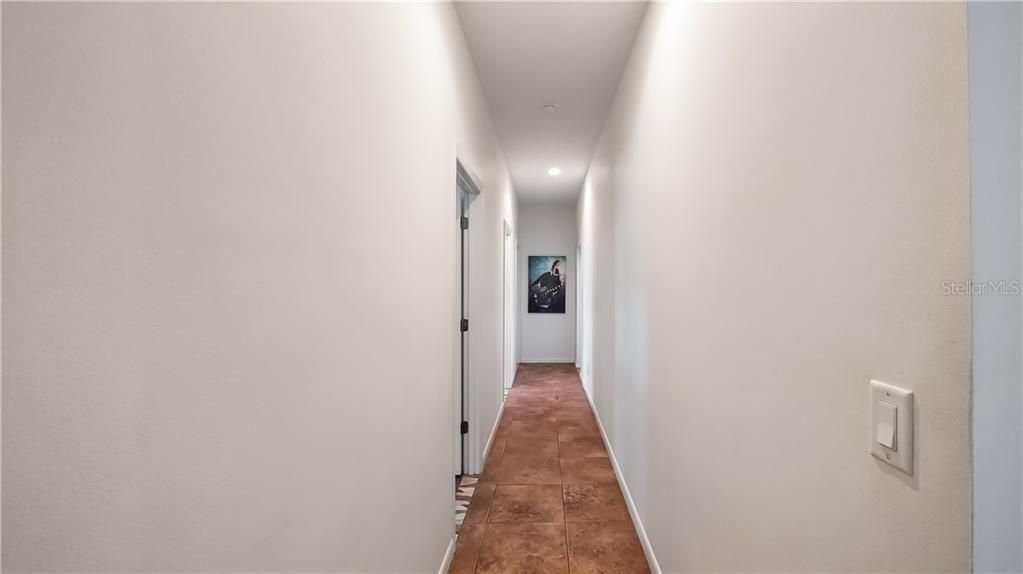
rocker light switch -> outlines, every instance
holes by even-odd
[[[876,427],[876,440],[883,446],[897,452],[896,440],[897,418],[897,408],[893,405],[882,401],[878,404]]]
[[[870,383],[870,411],[871,415],[870,452],[876,458],[901,470],[909,475],[913,475],[914,433],[914,396],[912,391],[873,380]]]

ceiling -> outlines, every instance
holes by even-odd
[[[510,170],[517,195],[522,202],[574,203],[606,118],[647,3],[633,2],[458,2],[457,9]],[[562,169],[559,177],[547,174],[551,166]],[[544,104],[557,104],[557,111],[545,111]]]

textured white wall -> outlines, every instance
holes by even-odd
[[[520,312],[521,338],[521,362],[575,362],[576,262],[577,233],[575,212],[571,206],[534,204],[522,206],[519,217],[519,288],[518,303]],[[566,314],[548,314],[528,313],[527,297],[529,284],[528,257],[532,256],[553,255],[564,256],[568,274],[566,280]]]
[[[942,295],[942,280],[966,280],[970,273],[966,6],[959,4],[739,4],[656,3],[650,5],[578,206],[588,275],[585,297],[594,398],[660,564],[665,571],[967,571],[970,567],[970,298]],[[868,382],[871,377],[912,388],[918,398],[916,474],[910,478],[868,456]]]
[[[479,231],[499,262],[499,213],[514,221],[514,200],[454,10],[445,4],[10,4],[3,6],[3,245],[4,249],[3,552],[5,571],[435,571],[452,535],[452,361],[455,150],[481,170],[489,193]],[[500,401],[500,353],[482,351],[475,355],[480,376],[493,377],[492,398],[480,398],[483,416],[494,417]],[[499,312],[480,317],[478,345],[498,347]],[[480,304],[501,297],[497,278],[479,279]]]

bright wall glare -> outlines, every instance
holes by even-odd
[[[557,176],[561,174],[561,170],[560,169],[556,167],[552,167],[546,172],[550,175],[553,176]]]

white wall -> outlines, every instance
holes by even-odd
[[[534,204],[522,205],[519,217],[519,290],[518,303],[520,311],[521,362],[574,362],[576,350],[575,345],[575,298],[577,230],[575,214],[572,206]],[[550,314],[528,313],[527,296],[529,284],[528,269],[528,258],[530,256],[564,256],[568,274],[566,280],[566,314]]]
[[[983,289],[991,282],[1018,282],[1021,278],[1021,168],[1021,121],[1023,42],[1020,5],[1016,3],[980,3],[969,4],[971,204],[972,279]],[[1023,437],[1021,422],[1021,379],[1023,375],[1020,295],[979,290],[973,300],[973,558],[975,572],[1017,572],[1023,570],[1023,549],[1021,448]]]
[[[966,280],[970,273],[966,7],[960,4],[770,4],[656,3],[650,6],[577,207],[587,275],[584,297],[593,397],[663,571],[967,571],[970,567],[970,298],[942,295],[942,280]],[[871,377],[912,388],[918,397],[916,473],[910,478],[869,456],[868,382]]]
[[[584,181],[577,205],[578,242],[582,247],[582,304],[579,312],[583,315],[581,332],[577,334],[581,341],[582,364],[579,368],[583,386],[592,399],[614,396],[615,390],[615,321],[616,313],[614,276],[615,234],[612,185],[609,155],[609,138],[605,130],[599,141]]]
[[[454,10],[450,5],[373,4],[8,4],[3,7],[3,292],[3,554],[5,571],[435,571],[452,536],[452,364],[455,149],[483,173],[487,196],[477,225],[481,258],[500,261],[498,213],[514,221],[514,198]],[[499,279],[485,273],[478,281],[476,372],[492,379],[493,393],[478,393],[481,418],[494,416],[500,401],[499,311],[487,310],[486,300],[500,301]]]

